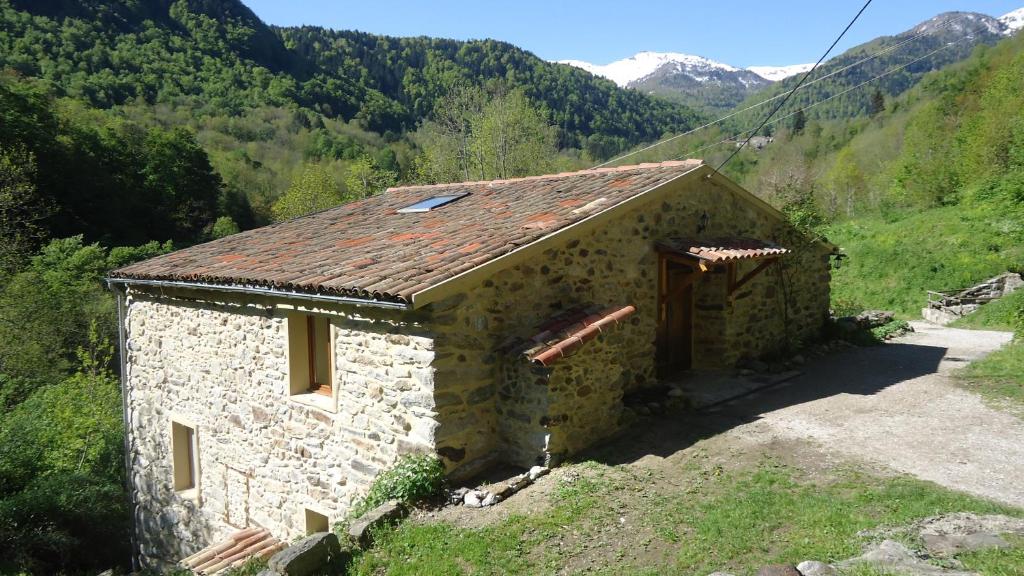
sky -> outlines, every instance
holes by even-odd
[[[316,25],[337,29],[353,29],[394,36],[430,36],[461,39],[493,38],[514,44],[548,60],[576,59],[603,64],[644,51],[683,52],[702,56],[737,66],[797,64],[816,61],[862,5],[864,0],[716,0],[697,2],[682,0],[583,1],[569,0],[358,0],[242,0],[265,22],[279,26]],[[1024,0],[874,0],[832,55],[878,36],[898,33],[944,11],[974,11],[997,17],[1024,6]]]

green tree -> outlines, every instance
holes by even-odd
[[[879,89],[875,89],[871,96],[869,108],[869,115],[873,117],[885,111],[886,107],[884,94]]]
[[[222,238],[239,232],[240,230],[238,224],[229,216],[221,216],[215,221],[211,230],[211,236],[215,239]]]
[[[273,206],[273,214],[275,221],[282,221],[327,209],[339,205],[344,201],[337,183],[328,171],[321,164],[309,164],[305,168]]]
[[[835,218],[842,209],[848,216],[852,216],[857,199],[863,195],[866,187],[865,177],[857,163],[852,150],[848,147],[844,147],[836,156],[832,166],[825,175],[824,181],[827,200],[826,208],[830,217]]]
[[[471,148],[480,179],[507,178],[548,172],[557,153],[554,130],[546,122],[542,113],[530,104],[521,90],[506,94],[498,94],[486,105],[481,114],[473,123],[473,140]]]
[[[45,235],[44,221],[52,212],[47,202],[38,195],[33,181],[35,176],[35,164],[33,155],[23,149],[7,150],[0,146],[0,276],[14,272],[34,250]]]
[[[395,184],[397,180],[397,173],[379,168],[369,156],[364,155],[351,163],[347,168],[345,178],[345,185],[347,193],[346,200],[366,198],[383,190]]]
[[[806,125],[807,118],[803,109],[798,109],[790,122],[791,134],[798,135],[803,132]]]

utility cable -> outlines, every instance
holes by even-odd
[[[720,170],[747,145],[753,136],[760,131],[785,104],[807,79],[827,57],[872,2],[874,0],[867,0],[854,17],[809,71],[803,75],[797,84],[786,96],[768,115],[756,129],[750,132],[744,142],[734,150],[732,154],[715,169],[716,173]]]
[[[934,33],[950,26],[955,22],[966,17],[964,16],[957,16],[948,18],[933,27],[925,29],[902,41],[879,50],[859,60],[806,83],[800,88],[804,89],[848,70],[896,50],[924,36]],[[684,132],[664,139],[637,150],[629,152],[596,165],[591,168],[600,168],[627,158],[718,124],[745,112],[755,109],[785,96],[785,92],[779,94],[730,113],[715,120]]]
[[[962,38],[946,44],[909,62],[899,65],[854,86],[797,110],[763,125],[757,129],[758,131],[765,125],[773,125],[781,122],[803,111],[807,110],[853,91],[879,79],[906,68],[952,46],[971,38],[971,35],[966,35]],[[719,141],[705,146],[673,159],[680,159],[694,157],[701,151],[729,142],[734,142],[739,137],[748,132],[742,131]]]
[[[779,94],[730,113],[715,120],[684,132],[664,139],[637,150],[629,152],[592,167],[600,168],[654,148],[721,123],[740,114],[760,107],[785,96],[785,92]],[[838,69],[804,84],[801,88],[805,89],[813,85],[867,62],[894,51],[926,35],[931,34],[949,26],[963,17],[951,17],[934,27],[924,30],[901,42],[884,48],[848,65]]]

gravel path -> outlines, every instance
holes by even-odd
[[[731,431],[746,438],[814,441],[828,453],[862,459],[953,488],[1024,508],[1024,420],[989,407],[977,396],[956,386],[951,372],[1009,342],[1010,333],[953,329],[915,322],[916,332],[882,346],[856,349],[810,362],[805,368],[805,374],[776,389],[767,390],[723,406],[715,414],[748,422]]]

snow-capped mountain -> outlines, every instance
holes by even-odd
[[[699,73],[714,70],[720,70],[728,72],[736,72],[737,68],[699,56],[680,53],[665,53],[645,51],[624,59],[618,60],[605,65],[599,65],[577,60],[563,60],[557,62],[575,66],[597,75],[605,77],[613,81],[621,87],[626,87],[633,83],[654,73],[665,64],[677,65],[680,70],[693,70]]]
[[[998,18],[998,21],[1005,25],[1006,29],[1004,34],[1009,35],[1014,33],[1024,27],[1024,8],[1020,8],[1004,15]]]
[[[805,64],[799,64],[784,66],[751,66],[746,69],[751,71],[768,80],[775,82],[794,75],[803,73],[811,69],[814,65],[812,62]]]

